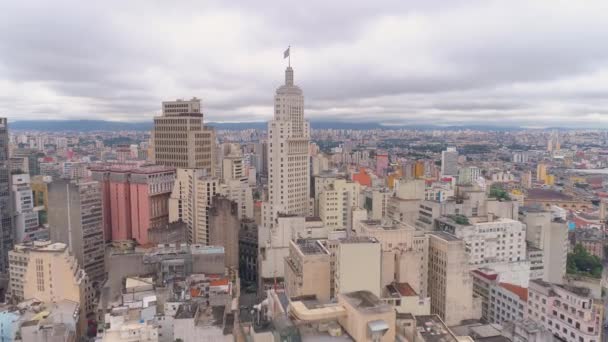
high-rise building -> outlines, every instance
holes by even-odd
[[[50,228],[51,241],[65,243],[68,247],[95,286],[100,285],[105,278],[105,243],[103,225],[102,198],[99,181],[79,181],[59,180],[48,184],[48,193],[49,205],[48,220]]]
[[[194,98],[188,101],[181,100],[162,102],[163,110],[162,116],[154,117],[154,128],[152,132],[152,139],[154,147],[154,163],[161,165],[179,168],[193,168],[206,170],[207,175],[215,175],[214,149],[215,143],[215,130],[204,125],[199,98]]]
[[[8,122],[6,118],[0,118],[0,272],[6,271],[8,264],[8,252],[12,249],[14,241],[13,208],[13,202],[11,196],[11,186],[9,158],[9,147]]]
[[[279,87],[276,91],[274,102],[274,118],[268,124],[268,201],[262,205],[261,225],[259,229],[260,265],[260,280],[282,276],[284,272],[283,261],[287,254],[289,245],[282,238],[287,233],[277,220],[281,214],[302,217],[310,215],[310,165],[309,150],[310,126],[308,122],[304,120],[304,99],[302,90],[294,84],[294,77],[293,70],[289,65],[285,72],[285,84]],[[280,241],[280,245],[275,244]]]
[[[474,184],[481,176],[481,171],[482,170],[477,167],[471,166],[473,167],[466,167],[459,170],[458,171],[458,184],[469,184],[467,185]]]
[[[227,182],[233,180],[237,180],[246,183],[247,181],[247,177],[245,173],[245,168],[243,162],[243,156],[242,152],[238,147],[238,145],[232,146],[228,154],[223,156],[222,163],[222,181]]]
[[[219,191],[231,200],[236,202],[238,205],[238,214],[240,218],[250,218],[250,219],[254,217],[254,211],[253,192],[251,186],[247,183],[235,179],[220,185],[220,189]]]
[[[145,244],[149,243],[148,230],[165,228],[169,222],[169,200],[175,177],[175,170],[170,167],[155,165],[146,165],[138,167],[126,164],[109,165],[91,167],[92,178],[100,182],[103,202],[105,240],[110,241],[123,241],[133,239],[140,244]]]
[[[329,231],[338,230],[345,230],[353,228],[352,215],[353,209],[357,208],[359,204],[360,188],[360,184],[355,182],[348,181],[344,179],[335,179],[315,193],[316,200],[318,203],[318,212],[319,216]]]
[[[169,222],[182,221],[186,223],[187,229],[187,239],[189,243],[209,245],[209,218],[208,211],[212,204],[213,198],[219,191],[219,179],[207,176],[205,169],[177,169],[175,181],[169,202]]]
[[[446,151],[442,151],[441,156],[441,176],[457,176],[458,172],[458,153],[455,147],[448,147]]]
[[[526,259],[526,245],[525,238],[526,232],[525,227],[520,221],[504,218],[493,218],[491,214],[489,218],[467,218],[454,216],[450,217],[441,217],[435,220],[437,229],[453,235],[463,240],[468,247],[469,261],[473,267],[489,267],[499,270],[503,270],[501,281],[513,283],[526,287],[529,280],[529,264]]]
[[[530,282],[526,318],[541,324],[561,341],[574,342],[585,341],[583,342],[600,341],[603,330],[603,314],[604,310],[603,303],[593,296],[592,292],[589,288],[576,286],[554,284],[537,279]]]
[[[363,290],[368,291],[378,296],[381,296],[381,244],[375,238],[364,236],[353,236],[339,241],[336,255],[335,274],[334,284],[336,294]]]
[[[39,158],[43,157],[44,154],[34,149],[26,148],[18,148],[12,151],[12,157],[24,158],[27,165],[26,168],[30,176],[40,175],[40,165]]]
[[[271,226],[278,213],[291,214],[305,216],[309,214],[310,189],[310,162],[308,152],[309,147],[310,129],[309,123],[304,120],[304,98],[302,90],[294,84],[294,75],[293,70],[289,65],[285,72],[285,84],[277,88],[274,103],[274,119],[268,123],[268,139],[269,197],[267,223]]]
[[[455,325],[460,324],[462,320],[476,318],[481,315],[481,304],[479,304],[479,313],[475,310],[473,298],[473,280],[469,270],[469,260],[464,241],[444,232],[434,232],[429,234],[428,275],[428,294],[431,298],[431,313],[439,315],[447,325]]]
[[[299,239],[290,243],[289,256],[285,258],[285,284],[287,293],[291,297],[298,297],[315,295],[318,300],[322,302],[328,302],[330,299],[330,254],[320,241],[309,239]]]
[[[537,166],[537,170],[536,177],[537,181],[541,182],[545,182],[547,178],[547,165],[543,163],[539,163]]]
[[[542,250],[544,274],[542,279],[548,282],[561,284],[566,273],[568,248],[569,244],[567,223],[560,219],[554,220],[550,211],[539,209],[532,207],[525,207],[520,209],[520,214],[519,219],[526,227],[526,240],[530,247],[536,248]]]
[[[523,171],[521,175],[521,184],[523,188],[528,189],[532,187],[532,172],[529,170],[525,171]]]
[[[40,226],[38,212],[34,210],[34,199],[29,174],[17,174],[12,176],[12,190],[15,208],[15,239],[17,243],[41,239],[48,239],[48,230],[44,229]]]
[[[223,246],[225,253],[225,265],[236,270],[239,266],[239,238],[240,222],[238,214],[238,204],[235,202],[223,196],[215,196],[213,200],[213,205],[209,209],[209,244],[213,246]]]

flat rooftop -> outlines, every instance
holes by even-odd
[[[418,333],[422,336],[425,342],[458,342],[457,338],[452,334],[441,319],[436,315],[425,315],[423,316],[416,316],[416,325]]]
[[[351,237],[347,237],[340,240],[340,243],[353,243],[351,244],[358,243],[376,243],[379,241],[378,240],[372,237],[362,236],[349,236]]]
[[[570,201],[575,199],[571,196],[558,191],[549,189],[545,189],[533,188],[534,189],[529,189],[527,195],[525,199],[528,200],[551,200]]]
[[[448,241],[458,241],[461,240],[457,237],[453,235],[446,232],[440,231],[434,231],[427,234],[432,235],[445,240]]]
[[[353,292],[345,293],[340,295],[347,302],[352,306],[358,310],[359,312],[376,314],[389,312],[395,310],[392,306],[381,301],[377,296],[372,293],[368,291],[355,291]]]
[[[298,247],[301,252],[305,255],[319,255],[328,254],[325,249],[318,240],[299,239],[294,242]]]

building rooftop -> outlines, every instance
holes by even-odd
[[[446,232],[440,231],[434,231],[427,234],[432,235],[445,240],[448,241],[459,241],[461,240],[457,237],[453,235]]]
[[[423,315],[421,316],[416,316],[416,325],[418,333],[421,335],[425,342],[458,342],[457,338],[453,335],[441,319],[436,315]]]
[[[474,273],[488,280],[494,281],[495,280],[498,278],[498,274],[494,271],[490,269],[482,269],[484,268],[480,269],[473,270],[473,274]]]
[[[32,250],[46,252],[56,252],[65,250],[68,246],[66,244],[59,242],[52,242],[48,240],[39,241],[27,242],[20,244],[14,246],[14,249],[18,251],[25,250]]]
[[[327,250],[326,250],[318,240],[300,239],[294,241],[300,251],[305,255],[315,255],[328,254]]]
[[[350,236],[339,240],[341,244],[342,243],[349,244],[364,243],[378,243],[378,240],[372,237],[362,236]]]
[[[348,303],[359,311],[363,312],[378,313],[383,313],[388,312],[394,310],[391,306],[381,301],[377,296],[372,293],[368,291],[357,291],[341,294],[340,296],[345,299]]]
[[[499,285],[503,288],[513,293],[519,297],[521,301],[527,302],[528,296],[528,289],[514,284],[506,283],[500,283]]]
[[[532,188],[534,189],[529,189],[526,198],[528,200],[551,200],[568,201],[572,201],[574,198],[571,196],[561,192],[554,190],[548,189]]]
[[[394,286],[401,295],[405,297],[417,296],[418,295],[414,289],[408,284],[410,283],[395,283]]]
[[[559,287],[567,291],[579,296],[584,297],[589,297],[591,294],[591,289],[584,287],[573,286],[567,285],[555,284],[555,286]]]

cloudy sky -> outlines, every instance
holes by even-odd
[[[0,114],[14,120],[91,118],[143,122],[158,114],[161,100],[196,96],[203,99],[204,112],[209,121],[261,121],[270,119],[274,89],[283,82],[283,50],[290,44],[296,80],[306,95],[306,116],[312,120],[374,121],[389,124],[505,124],[535,127],[550,126],[608,126],[608,0],[571,1],[551,0],[505,1],[409,0],[339,1],[317,0],[296,1],[240,0],[229,1],[177,0],[114,1],[2,0],[0,4]]]

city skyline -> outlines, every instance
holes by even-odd
[[[608,127],[604,100],[601,95],[607,89],[605,56],[608,52],[599,42],[608,29],[602,16],[608,5],[597,0],[583,4],[559,1],[551,3],[461,1],[447,4],[434,1],[378,4],[351,3],[347,6],[312,1],[293,9],[284,4],[260,3],[255,6],[248,4],[195,3],[179,8],[141,3],[121,4],[121,13],[104,4],[83,6],[68,0],[51,4],[2,4],[0,46],[4,52],[0,58],[0,112],[11,120],[58,119],[101,119],[144,123],[159,114],[157,103],[164,99],[202,97],[206,122],[268,121],[272,116],[272,98],[268,95],[279,79],[274,72],[287,45],[292,45],[292,65],[299,70],[301,87],[307,89],[308,117],[312,122],[321,120],[375,122],[386,124],[432,124],[447,125],[480,124],[532,127]],[[46,35],[24,28],[49,23]]]

